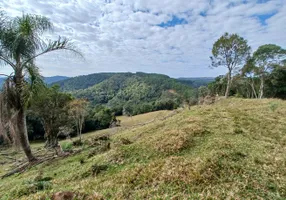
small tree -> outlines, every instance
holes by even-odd
[[[261,99],[264,95],[265,85],[265,80],[267,76],[273,69],[275,65],[280,64],[286,59],[286,50],[281,48],[282,47],[272,44],[267,44],[261,46],[254,52],[252,57],[250,60],[248,65],[246,66],[249,72],[255,75],[260,79],[259,96],[257,96]]]
[[[72,99],[70,94],[63,93],[59,91],[59,86],[55,85],[50,88],[45,88],[41,90],[33,100],[32,103],[31,109],[35,115],[39,117],[43,125],[45,131],[46,143],[45,148],[51,148],[55,149],[57,154],[61,154],[61,149],[58,142],[58,136],[61,131],[61,127],[66,125],[69,123],[68,116],[68,104]]]
[[[229,96],[230,87],[231,87],[232,76],[235,71],[239,69],[240,66],[244,65],[244,64],[248,58],[250,53],[250,46],[248,46],[247,41],[238,35],[236,34],[230,34],[226,33],[222,36],[214,43],[212,51],[213,56],[210,57],[212,62],[212,67],[216,67],[223,66],[227,68],[228,69],[227,78],[227,85],[225,93],[225,97]]]
[[[82,139],[82,131],[84,122],[87,115],[88,114],[87,109],[88,103],[86,100],[82,99],[75,99],[69,103],[69,114],[72,118],[74,121],[76,127],[77,133],[77,134],[80,138],[80,142]]]

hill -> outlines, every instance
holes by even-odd
[[[81,89],[85,89],[89,87],[93,86],[111,77],[116,74],[121,74],[119,73],[94,73],[96,74],[83,75],[74,77],[64,80],[53,83],[56,84],[60,86],[62,91],[72,91]]]
[[[75,91],[71,93],[78,98],[83,98],[87,99],[95,105],[101,104],[102,105],[106,105],[114,110],[119,115],[123,113],[134,115],[148,112],[156,110],[168,109],[172,109],[176,108],[183,103],[183,96],[187,93],[191,94],[194,91],[191,87],[180,83],[175,79],[173,79],[165,75],[157,74],[150,74],[138,72],[139,73],[117,73],[103,80],[99,83],[89,88]],[[111,74],[105,75],[107,76]]]
[[[89,87],[93,86],[113,76],[118,74],[121,75],[125,75],[129,73],[119,73],[113,72],[115,73],[96,73],[92,74],[73,77],[71,78],[58,81],[55,81],[52,83],[60,85],[61,89],[64,91],[73,91],[81,89],[85,89]],[[191,77],[189,78],[180,78],[176,79],[177,81],[181,83],[192,87],[197,88],[203,85],[206,85],[211,82],[216,78],[210,77]],[[165,75],[161,75],[169,78],[171,78]]]
[[[140,124],[141,115],[135,117],[136,123],[131,126],[111,129],[92,133],[85,136],[85,146],[80,152],[76,146],[68,147],[79,152],[66,158],[58,158],[34,167],[23,173],[0,180],[0,196],[4,199],[43,199],[50,198],[53,193],[60,191],[72,191],[80,195],[97,193],[107,199],[282,199],[286,199],[286,157],[285,153],[286,145],[286,101],[270,99],[259,100],[239,99],[227,99],[208,106],[195,106],[188,110],[170,111],[166,113],[150,114],[150,119],[145,113]],[[0,171],[2,175],[10,165],[4,164]],[[110,148],[103,148],[107,141],[102,136],[107,136]],[[41,148],[44,144],[34,144],[34,150]],[[65,149],[69,141],[63,141],[61,146]],[[11,156],[18,159],[20,154],[14,152]],[[5,163],[4,155],[0,161]],[[8,150],[2,150],[3,154]],[[7,162],[12,161],[7,158]]]
[[[63,76],[53,76],[51,77],[44,77],[44,80],[46,84],[51,84],[55,82],[62,81],[68,79],[69,79],[69,77]]]
[[[183,77],[177,79],[177,80],[182,83],[185,84],[189,85],[195,88],[199,88],[201,86],[205,86],[214,81],[216,79],[213,77],[198,77],[182,78]]]

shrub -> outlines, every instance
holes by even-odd
[[[273,113],[274,112],[278,109],[279,106],[278,103],[274,102],[270,102],[270,109]]]
[[[70,151],[72,149],[73,145],[73,143],[71,142],[64,142],[61,146],[63,151]]]

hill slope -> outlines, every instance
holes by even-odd
[[[188,93],[191,95],[193,91],[191,87],[180,83],[176,80],[165,75],[157,74],[135,73],[137,74],[129,73],[117,73],[97,84],[86,89],[74,91],[71,93],[78,98],[86,98],[95,105],[101,104],[106,105],[111,108],[117,113],[127,112],[133,115],[163,109],[172,109],[178,107],[183,101],[183,94]]]
[[[205,86],[214,81],[216,79],[212,77],[191,77],[189,78],[178,78],[177,80],[182,83],[185,84],[189,85],[195,88],[199,88],[201,86]]]
[[[196,106],[188,110],[179,110],[175,112],[170,112],[167,116],[157,117],[152,121],[127,128],[119,128],[96,132],[86,137],[86,146],[82,152],[70,157],[37,166],[22,174],[0,180],[0,196],[7,199],[37,199],[47,197],[58,191],[76,191],[82,194],[91,194],[96,192],[106,199],[282,199],[286,199],[286,123],[286,102],[277,100],[259,100],[227,99],[210,106]],[[95,141],[101,135],[110,135],[111,149],[102,149],[98,152],[101,142],[96,146],[88,146],[90,141]],[[45,182],[46,187],[35,189],[33,184],[40,171],[43,177],[49,177],[53,180]],[[146,120],[146,113],[143,120]]]
[[[85,89],[89,87],[93,86],[109,78],[118,73],[96,73],[94,74],[84,75],[70,78],[65,80],[60,81],[53,83],[59,85],[63,91],[72,91],[81,89]]]
[[[53,76],[51,77],[44,77],[44,80],[46,84],[51,84],[55,82],[62,81],[68,79],[69,79],[69,77],[63,76]]]

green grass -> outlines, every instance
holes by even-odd
[[[36,166],[22,174],[17,174],[0,181],[0,199],[32,199],[49,198],[54,193],[60,191],[71,191],[89,194],[96,192],[108,199],[282,199],[286,199],[286,101],[272,99],[258,100],[234,99],[220,100],[214,105],[193,107],[189,110],[181,110],[175,115],[163,120],[160,113],[151,113],[136,117],[135,124],[149,121],[155,118],[154,122],[139,126],[135,126],[129,121],[122,121],[126,128],[111,129],[90,133],[84,136],[87,143],[100,135],[111,135],[111,149],[90,154],[98,148],[86,145],[81,153],[62,159],[58,159]],[[49,181],[40,183],[34,180],[40,173],[42,177],[51,177]],[[32,147],[38,149],[42,148],[41,144],[37,144]],[[3,168],[0,173],[3,174]]]

